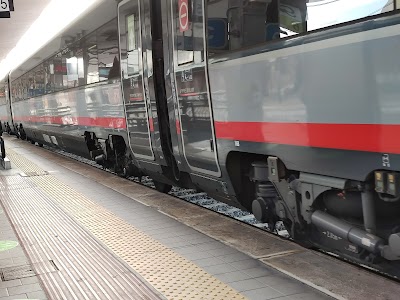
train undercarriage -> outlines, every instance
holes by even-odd
[[[283,221],[292,239],[305,246],[316,247],[338,255],[343,258],[371,267],[395,277],[400,277],[400,223],[399,219],[400,211],[399,191],[397,189],[398,174],[393,172],[376,171],[367,182],[361,182],[325,176],[288,171],[278,157],[269,157],[265,160],[253,162],[248,177],[254,187],[254,198],[251,204],[251,210],[258,220],[268,223],[270,228],[275,228],[276,221]]]
[[[104,168],[108,169],[120,176],[125,178],[132,177],[137,177],[140,179],[144,176],[148,175],[153,178],[153,182],[157,190],[161,192],[166,193],[170,191],[173,185],[162,180],[157,180],[157,177],[164,177],[163,175],[147,173],[145,170],[140,167],[130,151],[129,151],[125,141],[122,136],[115,135],[111,135],[106,139],[97,138],[93,132],[85,132],[85,140],[88,147],[91,158]]]

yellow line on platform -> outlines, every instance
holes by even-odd
[[[172,250],[142,232],[133,226],[75,190],[52,175],[44,175],[48,174],[37,165],[11,149],[7,148],[7,154],[12,163],[24,173],[36,172],[39,176],[31,176],[30,179],[48,195],[82,226],[90,232],[106,246],[122,259],[148,282],[168,299],[246,299],[243,295]]]

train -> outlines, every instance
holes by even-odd
[[[399,1],[375,0],[361,1],[249,0],[125,0],[102,2],[79,18],[34,55],[13,69],[0,83],[0,118],[3,131],[33,143],[55,147],[92,159],[123,177],[151,176],[158,191],[166,193],[174,186],[197,189],[221,201],[249,211],[273,231],[278,221],[283,223],[293,240],[306,247],[315,247],[338,255],[343,258],[400,276],[400,143],[396,137],[400,130],[400,62],[397,49],[400,45],[400,20]]]

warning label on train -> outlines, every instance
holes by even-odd
[[[189,26],[189,17],[188,0],[179,0],[178,4],[179,8],[179,18],[180,32],[184,32],[188,30]]]

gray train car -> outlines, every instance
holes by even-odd
[[[304,244],[315,245],[363,263],[381,264],[398,274],[400,253],[400,194],[399,190],[400,148],[394,133],[400,129],[397,99],[400,92],[398,85],[400,67],[396,51],[400,38],[398,32],[400,18],[394,1],[293,1],[259,0],[247,1],[215,0],[169,0],[162,2],[162,15],[166,90],[170,120],[174,145],[174,154],[180,168],[190,173],[193,182],[209,193],[246,208],[262,221],[270,223],[271,229],[278,220],[282,220],[294,239]]]
[[[117,1],[103,1],[52,40],[30,59],[11,72],[10,77],[13,116],[18,136],[27,140],[60,148],[95,160],[104,166],[113,170],[122,176],[136,176],[151,175],[160,191],[168,191],[173,183],[168,166],[157,132],[159,131],[155,101],[155,88],[147,86],[146,95],[140,88],[137,82],[132,90],[123,89],[120,73],[120,60],[117,15]],[[147,151],[150,143],[160,146],[153,151]],[[153,110],[148,112],[146,101],[153,104]]]
[[[11,73],[13,119],[20,137],[58,147],[89,157],[125,176],[147,174],[155,180],[157,189],[166,192],[173,184],[203,190],[222,201],[248,210],[273,229],[278,221],[282,221],[294,240],[304,245],[318,247],[400,277],[400,145],[396,139],[399,129],[400,61],[397,57],[400,25],[399,2],[383,0],[354,1],[346,0],[324,1],[292,0],[125,0],[118,3],[106,1],[65,31],[63,43],[56,37],[53,47],[45,47],[40,54],[41,64],[30,60]]]

